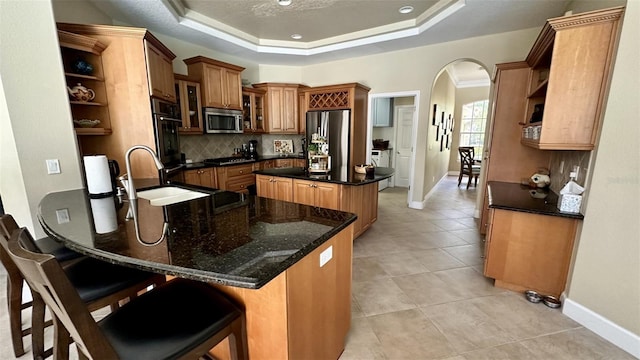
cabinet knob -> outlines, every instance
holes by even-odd
[[[240,170],[239,173],[242,174],[245,172],[242,170]]]
[[[240,188],[245,188],[245,185],[240,185]]]

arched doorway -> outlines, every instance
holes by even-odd
[[[482,151],[490,118],[490,89],[491,83],[489,73],[484,65],[475,59],[457,59],[444,66],[433,81],[430,104],[434,118],[430,126],[428,140],[431,145],[427,147],[427,162],[432,161],[424,165],[433,173],[431,190],[427,195],[427,199],[436,187],[437,183],[447,175],[458,175],[460,170],[460,164],[457,150],[459,146],[477,146],[480,152]],[[476,158],[482,158],[482,152]]]

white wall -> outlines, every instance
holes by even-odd
[[[640,357],[640,164],[637,158],[640,153],[640,126],[636,115],[640,112],[640,43],[637,38],[640,33],[640,0],[628,1],[608,99],[595,161],[591,174],[588,207],[584,210],[585,216],[580,236],[577,240],[577,249],[567,294],[569,301],[565,306],[565,311],[595,331],[608,330],[619,338],[624,337],[625,331],[636,356]]]
[[[83,181],[74,133],[52,9],[50,1],[0,1],[0,74],[2,78],[3,96],[0,102],[0,148],[2,152],[0,156],[0,191],[6,213],[12,213],[20,226],[27,226],[36,237],[45,236],[36,219],[37,207],[46,192],[83,187]],[[47,175],[45,159],[58,159],[62,173],[55,175]]]

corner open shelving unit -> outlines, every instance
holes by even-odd
[[[58,35],[67,86],[72,87],[80,84],[94,91],[96,97],[91,101],[69,101],[73,119],[80,119],[101,120],[96,127],[89,128],[75,127],[76,135],[108,135],[112,134],[108,105],[101,55],[106,46],[96,39],[86,36],[58,30]],[[75,71],[73,64],[80,59],[85,61],[93,67],[91,75],[81,74]]]

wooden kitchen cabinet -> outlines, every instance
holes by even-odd
[[[201,56],[197,56],[183,60],[188,67],[188,76],[201,84],[203,107],[209,107],[242,110],[242,96],[241,73],[245,68],[238,66]]]
[[[217,184],[216,175],[214,168],[204,168],[200,169],[196,169],[188,170],[184,171],[185,183],[195,185],[207,187],[212,188],[217,188]]]
[[[249,359],[338,359],[344,349],[346,336],[350,328],[351,314],[351,289],[353,242],[353,227],[349,226],[320,246],[284,272],[259,289],[251,289],[220,285],[212,285],[231,298],[244,309],[246,318],[246,327]],[[217,358],[224,358],[224,341],[213,350]],[[328,261],[320,266],[320,255],[332,251]]]
[[[305,92],[308,87],[300,87],[298,93],[298,108],[299,116],[298,114],[299,120],[298,133],[302,135],[306,135],[306,118],[307,106],[306,101]]]
[[[256,175],[257,189],[258,196],[272,198],[302,204],[338,210],[356,214],[357,218],[354,224],[354,238],[364,233],[377,219],[378,205],[378,183],[354,186],[298,179],[292,179],[266,175]],[[285,182],[291,181],[291,191],[287,190],[287,186],[280,184],[278,191],[272,189],[276,185],[268,184],[269,179]]]
[[[577,226],[579,220],[561,217],[498,209],[492,209],[490,213],[490,226],[486,242],[486,254],[484,272],[485,276],[495,279],[495,286],[517,291],[534,290],[540,293],[559,297],[565,288]]]
[[[594,150],[603,114],[603,103],[610,81],[613,55],[616,50],[619,34],[619,25],[624,6],[551,19],[545,24],[526,60],[531,68],[526,99],[526,110],[523,123],[525,127],[541,125],[540,134],[535,136],[533,131],[521,131],[521,140],[524,145],[539,149],[552,150]],[[531,122],[532,118],[541,117],[542,122]]]
[[[484,181],[484,204],[482,208],[481,220],[479,224],[481,234],[486,233],[489,217],[489,205],[486,185],[491,181],[519,183],[523,177],[527,177],[537,172],[538,168],[549,168],[551,152],[539,150],[525,146],[519,141],[522,128],[518,121],[524,116],[529,68],[527,62],[513,62],[496,65],[496,77],[493,96],[494,104],[492,111],[488,145],[486,149],[482,164],[486,171],[486,181]]]
[[[169,58],[175,58],[174,54],[159,41],[154,35],[144,28],[126,27],[106,25],[57,23],[59,30],[88,37],[96,40],[105,46],[101,54],[102,67],[111,131],[110,136],[78,136],[80,154],[104,154],[111,160],[116,160],[120,165],[125,164],[124,154],[134,145],[146,145],[155,150],[156,146],[150,98],[152,94],[151,85],[155,86],[155,80],[150,80],[157,67],[149,63],[149,45],[165,54]],[[158,178],[158,170],[153,162],[134,154],[131,162],[132,172],[136,178]],[[170,86],[174,90],[174,83],[171,79]],[[172,69],[169,76],[172,80],[173,74]]]
[[[173,68],[172,61],[176,56],[163,45],[151,42],[149,39],[145,39],[145,47],[147,58],[148,75],[149,87],[151,91],[151,96],[175,103],[176,101],[176,94],[174,85]]]
[[[308,111],[337,110],[350,109],[350,145],[349,160],[350,164],[362,164],[366,163],[367,155],[367,145],[366,140],[367,128],[368,96],[369,88],[359,83],[348,83],[335,85],[316,87],[305,89],[305,104]]]
[[[340,210],[341,186],[342,185],[329,183],[296,179],[293,179],[293,201],[297,203],[320,207],[337,210]]]
[[[72,88],[79,84],[95,92],[95,99],[86,102],[70,100],[71,109],[73,120],[87,119],[92,120],[100,120],[100,124],[90,128],[83,128],[74,123],[75,130],[77,135],[108,135],[112,133],[108,105],[108,101],[101,55],[107,46],[94,38],[73,33],[59,30],[58,35],[67,87]],[[78,60],[83,60],[93,67],[93,71],[89,74],[78,72],[74,65]]]
[[[265,133],[266,129],[265,124],[264,101],[266,91],[262,89],[257,89],[245,87],[242,90],[243,116],[243,128],[245,133]]]
[[[200,90],[200,83],[189,81],[185,75],[174,74],[175,82],[175,89],[177,96],[177,103],[178,103],[181,115],[182,125],[179,129],[179,133],[182,135],[199,135],[203,134],[202,108]]]
[[[268,133],[291,134],[297,134],[299,130],[298,95],[298,89],[301,85],[295,84],[271,83],[262,83],[258,84],[253,84],[253,88],[263,89],[266,91],[265,96],[265,111],[267,115],[266,129]]]
[[[249,163],[247,164],[224,166],[215,168],[217,178],[218,188],[224,190],[247,193],[249,192],[249,187],[256,184],[256,179],[253,173],[253,164]]]
[[[257,196],[286,201],[293,201],[293,180],[286,178],[261,175],[256,175]]]

